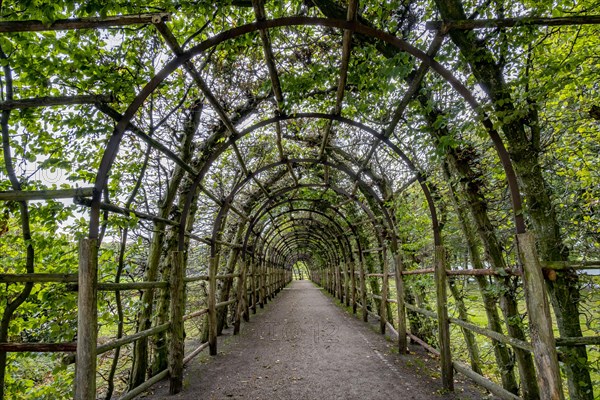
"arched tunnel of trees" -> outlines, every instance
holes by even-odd
[[[600,202],[600,38],[597,0],[508,1],[502,0],[405,0],[373,2],[330,0],[263,1],[38,1],[0,1],[0,32],[2,161],[0,187],[0,399],[133,398],[166,377],[172,394],[182,391],[184,366],[203,351],[216,356],[220,334],[228,326],[238,333],[249,319],[293,279],[311,279],[365,321],[378,320],[380,333],[392,334],[401,355],[409,342],[420,344],[437,356],[443,388],[452,391],[455,373],[462,373],[502,399],[592,399],[600,397]]]

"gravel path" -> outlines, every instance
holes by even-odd
[[[159,383],[146,398],[151,399],[314,399],[479,399],[490,397],[458,375],[455,394],[443,394],[436,366],[437,362],[429,357],[418,347],[410,347],[411,355],[400,356],[393,351],[394,345],[371,327],[335,305],[334,301],[309,281],[294,281],[248,323],[242,325],[242,335],[219,338],[219,355],[212,358],[204,354],[187,365],[183,392],[174,396],[168,396],[168,382]]]

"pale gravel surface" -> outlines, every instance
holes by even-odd
[[[168,382],[162,382],[155,386],[146,399],[317,399],[321,400],[332,399],[489,399],[490,397],[461,376],[457,376],[456,391],[452,394],[441,394],[440,374],[436,372],[437,360],[430,359],[419,346],[410,346],[411,354],[402,356],[393,351],[394,345],[371,327],[334,304],[334,300],[309,281],[294,281],[257,315],[252,315],[250,323],[242,324],[242,335],[219,338],[219,356],[211,358],[204,353],[187,366],[183,392],[174,396],[168,396]]]

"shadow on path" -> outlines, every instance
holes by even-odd
[[[334,304],[334,300],[309,281],[294,281],[248,323],[242,325],[242,335],[219,340],[219,356],[211,358],[205,354],[189,363],[186,369],[183,392],[173,396],[168,396],[168,383],[163,382],[155,386],[146,398],[155,399],[296,399],[480,399],[490,397],[469,382],[457,381],[455,394],[442,394],[436,360],[431,359],[418,347],[411,347],[411,355],[401,356],[394,351],[394,345],[364,323]]]

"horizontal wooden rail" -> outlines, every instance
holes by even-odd
[[[208,313],[208,308],[207,308],[188,314],[184,315],[183,318],[184,321],[204,315]]]
[[[110,103],[115,101],[115,97],[112,95],[75,95],[73,96],[65,96],[43,97],[13,100],[0,102],[0,110],[22,109],[40,107],[63,106],[88,104],[103,103]]]
[[[28,282],[39,283],[69,283],[78,281],[78,274],[67,274],[69,273],[61,274],[39,273],[35,273],[33,274],[0,274],[0,283],[24,283]]]
[[[381,318],[380,316],[373,312],[369,310],[367,310],[368,315],[372,316],[374,318],[379,321]]]
[[[466,365],[457,361],[453,361],[452,363],[455,370],[461,373],[472,380],[479,385],[485,388],[495,395],[499,397],[504,400],[520,400],[520,397],[517,396],[510,392],[493,382],[479,374],[475,372],[470,368]]]
[[[73,198],[85,196],[92,196],[94,188],[92,187],[87,187],[85,188],[78,188],[66,189],[50,190],[28,191],[0,191],[0,200],[7,201],[18,201],[41,200],[46,200],[68,198]]]
[[[130,282],[122,283],[106,282],[98,283],[98,290],[105,291],[130,290],[138,290],[158,288],[168,288],[168,282],[162,281],[150,281],[148,282]]]
[[[168,369],[165,369],[146,381],[135,388],[131,390],[118,399],[121,400],[130,400],[136,397],[154,385],[167,377],[169,373]]]
[[[98,283],[98,290],[103,291],[133,290],[138,290],[158,288],[168,288],[168,282],[160,281],[152,281],[150,282],[130,282],[122,283],[106,282]]]
[[[570,337],[556,338],[555,341],[557,346],[571,346],[594,345],[600,345],[600,336],[584,336],[582,337]]]
[[[422,309],[414,305],[407,303],[405,303],[405,307],[410,310],[424,315],[431,318],[436,319],[437,319],[437,315],[435,312],[428,310]]]
[[[196,276],[192,276],[184,278],[184,280],[186,283],[205,280],[203,281],[208,281],[209,278],[208,275],[200,275]],[[215,279],[220,280],[231,279],[239,277],[241,275],[238,273],[234,273],[232,274],[217,275]]]
[[[575,269],[600,269],[600,261],[587,261],[583,262],[573,261],[562,261],[548,262],[540,261],[543,268],[555,270],[560,270],[572,268]]]
[[[382,277],[385,275],[381,273],[368,273],[370,274],[365,274],[365,277]]]
[[[99,346],[97,345],[96,354],[99,355],[119,347],[126,345],[142,338],[148,337],[167,330],[170,326],[170,322],[159,325],[155,327],[142,331],[136,333],[131,335],[120,338]],[[63,364],[67,365],[75,362],[75,355],[71,355],[66,357],[62,360]]]
[[[502,334],[467,322],[450,316],[449,321],[466,329],[503,343],[531,352],[533,351],[532,345],[524,341],[507,336]],[[437,319],[437,314],[431,311],[422,309],[413,305],[407,303],[405,306],[412,311],[420,313],[434,319]]]
[[[492,28],[507,28],[523,26],[553,26],[576,25],[600,24],[600,15],[587,15],[585,16],[557,17],[524,17],[497,19],[482,19],[446,21],[432,21],[426,22],[426,29],[431,30],[462,30]]]
[[[94,29],[141,24],[157,24],[161,22],[169,20],[171,14],[165,13],[149,13],[147,14],[127,15],[98,18],[94,17],[88,18],[60,19],[50,23],[35,20],[15,21],[8,21],[0,22],[0,32],[25,32],[40,31],[61,30]]]
[[[383,249],[383,247],[378,247],[380,248],[375,248],[362,250],[362,253],[368,253],[382,251]]]
[[[126,282],[122,283],[110,282],[99,282],[97,285],[97,291],[114,291],[137,290],[142,290],[158,288],[163,288],[163,289],[168,287],[168,282],[162,281],[152,281],[148,282]],[[78,291],[78,284],[68,284],[67,289],[73,291]]]
[[[217,280],[221,280],[237,278],[241,276],[240,275],[239,273],[233,273],[231,274],[217,275],[216,278]]]
[[[432,273],[431,274],[435,272],[434,268],[429,268],[425,269],[419,269],[407,271],[401,271],[400,274],[403,275],[411,275],[428,274]]]
[[[393,335],[398,336],[398,332],[397,331],[392,324],[388,321],[386,321],[386,326],[387,328]]]
[[[432,354],[439,357],[440,356],[440,352],[436,349],[421,339],[417,336],[409,332],[407,332],[407,336],[414,342],[420,345]]]
[[[99,355],[116,348],[133,342],[142,338],[148,337],[167,330],[170,326],[170,322],[159,325],[153,328],[138,332],[134,334],[120,338],[105,344],[97,347],[97,354]]]
[[[514,338],[510,337],[489,329],[480,327],[471,323],[456,318],[448,317],[450,322],[460,326],[471,331],[503,343],[512,345],[513,346],[533,353],[533,347],[530,343]]]
[[[218,303],[215,306],[215,308],[219,308],[224,307],[231,304],[235,303],[236,301],[237,300],[233,299],[231,300],[230,300]]]
[[[149,214],[126,208],[117,206],[112,204],[104,203],[100,203],[99,206],[101,210],[112,212],[126,216],[134,215],[136,217],[140,219],[156,222],[161,222],[173,226],[178,226],[179,222],[174,221],[156,216],[156,215]],[[80,197],[75,197],[75,203],[82,206],[91,207],[91,199]]]
[[[183,364],[185,365],[200,353],[209,346],[209,343],[207,342],[202,344],[194,350],[187,356],[183,359]]]
[[[64,343],[0,343],[0,351],[5,352],[70,352],[76,352],[77,346],[77,342],[68,342]]]
[[[522,275],[520,271],[511,269],[507,269],[502,272],[492,269],[463,269],[461,270],[446,270],[446,274],[450,276],[494,276],[513,275],[520,276]]]
[[[192,282],[203,281],[208,281],[208,275],[199,275],[195,276],[184,277],[184,282],[188,283]]]

